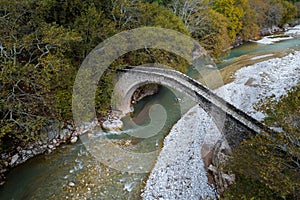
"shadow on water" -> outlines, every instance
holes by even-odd
[[[75,145],[64,145],[52,153],[35,157],[11,170],[8,175],[6,184],[0,187],[0,193],[1,199],[63,199],[67,198],[74,199],[139,199],[140,192],[148,173],[133,174],[119,171],[108,167],[97,161],[87,150],[80,140]],[[178,103],[177,98],[179,95],[183,101],[186,101],[186,109],[191,106],[187,97],[179,93],[175,94],[170,90],[165,87],[161,87],[158,94],[144,98],[135,107],[135,112],[132,114],[132,118],[128,117],[124,119],[125,126],[122,133],[115,134],[111,133],[106,133],[108,138],[114,141],[120,142],[129,140],[134,141],[129,148],[131,151],[142,152],[149,152],[161,149],[164,138],[172,126],[181,116],[181,108]],[[151,137],[147,138],[134,138],[125,132],[132,131],[132,121],[142,126],[149,124],[150,120],[148,113],[151,106],[157,104],[161,105],[165,110],[167,114],[167,119],[160,131]],[[76,186],[69,186],[71,181]]]
[[[68,199],[140,199],[140,192],[144,183],[147,174],[133,174],[121,172],[108,167],[99,162],[88,152],[80,140],[75,145],[64,145],[50,154],[37,156],[11,170],[7,177],[7,181],[5,185],[0,187],[0,195],[1,199]],[[108,138],[116,141],[131,140],[134,138],[127,133],[132,130],[132,121],[139,125],[144,126],[150,124],[149,110],[152,105],[159,104],[164,108],[167,114],[167,120],[161,130],[156,134],[151,137],[147,138],[138,139],[130,145],[130,150],[141,152],[149,152],[161,148],[164,138],[172,126],[181,116],[181,110],[182,106],[186,110],[193,105],[187,97],[179,93],[175,94],[163,86],[157,95],[146,97],[135,106],[135,111],[131,117],[124,118],[125,126],[122,134],[112,134],[108,133]],[[221,63],[218,67],[221,68],[228,65],[231,60],[246,54],[258,53],[265,54],[269,52],[280,51],[290,48],[299,48],[300,44],[300,39],[294,39],[280,42],[272,45],[263,45],[255,43],[251,43],[243,45],[232,50],[225,62]],[[185,105],[178,106],[177,96],[181,99]],[[189,68],[189,75],[194,73]]]

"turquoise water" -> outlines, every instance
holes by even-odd
[[[247,55],[254,56],[270,54],[278,52],[282,52],[288,50],[300,50],[300,38],[296,38],[294,39],[284,40],[270,45],[268,44],[262,44],[255,42],[249,42],[240,46],[230,50],[229,55],[224,58],[222,62],[213,65],[217,68],[221,69],[233,63],[242,56]],[[191,65],[188,69],[187,74],[191,77],[197,80],[201,76],[196,68],[192,66]]]
[[[217,65],[219,69],[223,68],[232,63],[233,60],[243,55],[250,54],[272,54],[270,53],[285,51],[291,49],[300,50],[300,39],[298,38],[296,39],[291,39],[278,42],[275,43],[270,45],[266,44],[261,44],[254,42],[249,42],[245,44],[235,48],[231,50],[229,54],[224,60],[224,61]]]
[[[140,192],[148,173],[135,173],[121,172],[105,165],[95,158],[87,148],[86,143],[83,143],[84,140],[79,140],[75,145],[65,145],[50,154],[38,156],[15,168],[8,174],[6,184],[0,188],[0,199],[65,199],[67,198],[74,199],[139,199]],[[106,137],[120,146],[122,142],[131,141],[129,146],[122,147],[132,152],[150,152],[161,149],[163,140],[173,125],[181,116],[182,110],[175,98],[179,97],[185,102],[184,106],[186,110],[193,105],[185,95],[173,92],[166,87],[162,87],[158,94],[142,99],[135,107],[135,111],[132,116],[124,119],[125,126],[122,132],[117,134],[106,132]],[[165,110],[167,115],[167,119],[162,129],[153,136],[148,138],[134,138],[126,133],[132,129],[132,121],[141,126],[150,124],[150,119],[148,113],[151,106],[160,104]],[[102,145],[100,141],[103,137],[102,133],[97,133],[100,135],[94,137],[87,142],[90,144]],[[76,183],[74,187],[69,186],[70,182]],[[155,164],[155,158],[150,163]]]
[[[0,187],[0,199],[140,199],[139,195],[148,174],[146,173],[135,173],[121,172],[112,168],[108,167],[97,160],[87,149],[80,139],[75,145],[65,145],[50,154],[38,156],[15,168],[8,175],[6,185]],[[117,134],[107,133],[109,139],[121,145],[127,141],[131,141],[129,146],[123,146],[125,149],[137,152],[149,152],[161,149],[163,139],[169,131],[172,126],[181,116],[181,112],[183,112],[194,104],[184,95],[179,93],[175,93],[163,86],[158,94],[144,99],[138,103],[135,107],[136,112],[130,117],[124,118],[125,126],[122,132]],[[300,48],[300,39],[293,39],[284,41],[271,45],[265,45],[254,43],[245,44],[232,50],[230,54],[223,63],[218,65],[219,69],[225,66],[232,60],[246,54],[267,54],[276,51],[282,51],[291,48]],[[161,130],[153,136],[148,138],[137,139],[127,134],[132,128],[132,122],[142,126],[147,126],[150,122],[148,111],[152,106],[157,104],[163,106],[167,115],[167,120]],[[183,105],[179,106],[176,100],[179,96],[183,101]],[[100,136],[93,137],[90,142],[94,142],[102,137],[100,132]],[[69,186],[69,182],[74,182],[75,186]]]
[[[255,53],[256,54],[261,53],[265,54],[270,53],[275,51],[276,52],[288,49],[295,49],[300,48],[300,39],[291,39],[282,41],[269,45],[256,43],[257,42],[250,42],[246,44],[242,45],[231,50],[229,56],[224,59],[230,59],[241,56],[247,54],[251,54]]]

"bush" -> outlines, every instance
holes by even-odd
[[[239,148],[234,151],[232,159],[227,166],[230,171],[236,174],[237,178],[237,182],[225,192],[224,197],[230,199],[300,199],[300,109],[300,89],[299,85],[277,100],[272,97],[260,103],[259,108],[269,116],[265,119],[265,123],[270,126],[281,127],[283,132],[273,135],[269,135],[262,133],[241,144]]]

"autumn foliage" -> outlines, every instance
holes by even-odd
[[[300,108],[300,87],[298,86],[289,91],[287,95],[282,96],[279,100],[273,97],[267,99],[260,103],[259,109],[265,112],[268,116],[265,120],[266,124],[272,127],[279,127],[282,129],[279,133],[274,135],[260,134],[253,138],[245,142],[234,152],[233,157],[227,165],[231,172],[236,174],[237,179],[235,184],[226,191],[224,196],[228,199],[300,199]]]
[[[94,47],[106,39],[119,32],[145,26],[153,26],[172,29],[191,36],[197,40],[216,58],[221,56],[231,46],[239,42],[243,42],[257,36],[259,29],[273,25],[282,25],[291,21],[295,16],[295,8],[290,2],[281,0],[212,0],[141,0],[137,1],[129,0],[39,0],[1,0],[0,5],[0,91],[1,95],[0,104],[0,151],[14,149],[16,145],[25,144],[29,142],[35,142],[37,138],[44,137],[41,133],[42,128],[53,123],[58,123],[62,127],[68,124],[72,124],[71,101],[73,83],[77,72],[83,60]],[[156,62],[169,65],[176,69],[184,72],[188,63],[180,57],[160,50],[150,49],[141,49],[141,50],[127,54],[115,61],[100,81],[96,96],[96,108],[98,116],[106,113],[110,108],[110,99],[113,83],[114,72],[125,65],[135,65],[150,62]]]

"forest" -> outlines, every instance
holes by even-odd
[[[119,32],[145,26],[151,26],[172,29],[190,36],[195,39],[217,60],[222,59],[232,47],[262,36],[266,30],[276,27],[284,27],[288,24],[293,25],[295,20],[299,16],[300,0],[294,0],[289,1],[283,0],[100,0],[0,0],[0,95],[0,152],[15,151],[16,146],[25,146],[29,143],[35,143],[39,138],[46,137],[40,133],[42,128],[56,122],[60,123],[62,127],[73,124],[71,107],[73,85],[77,71],[84,59],[94,47],[106,39]],[[99,118],[105,116],[110,110],[110,99],[113,87],[112,78],[116,70],[128,65],[136,65],[149,62],[166,64],[178,70],[185,72],[188,63],[180,57],[161,50],[152,49],[148,50],[142,49],[125,55],[113,63],[100,81],[96,97],[96,110]],[[284,190],[279,186],[262,181],[263,186],[270,194],[284,198],[299,192],[299,185],[289,184],[291,180],[287,180],[285,189],[286,193],[280,193]],[[280,106],[270,100],[268,113],[277,110],[282,112],[292,111],[296,108]],[[283,102],[288,101],[299,102],[299,88],[288,94],[292,95],[284,98]],[[299,173],[299,159],[297,167],[286,173]],[[287,130],[293,133],[299,132],[299,124],[298,129],[292,128]],[[274,123],[279,118],[275,118],[269,123]],[[243,176],[243,181],[252,176]],[[288,139],[282,134],[281,140]],[[273,113],[274,117],[281,116]],[[298,152],[293,150],[293,155]],[[299,119],[300,113],[296,113]],[[293,100],[287,99],[297,97]],[[292,155],[290,162],[294,159]]]

